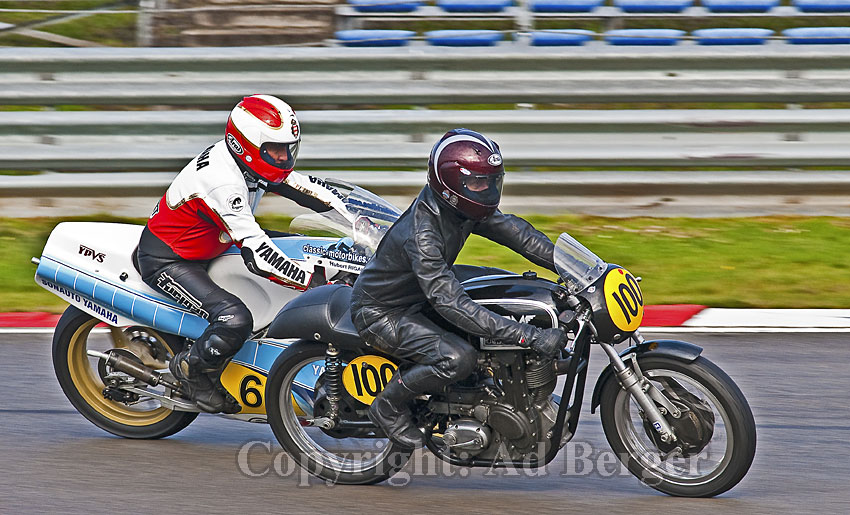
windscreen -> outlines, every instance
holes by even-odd
[[[291,223],[289,231],[301,233],[352,238],[354,244],[373,253],[386,231],[398,218],[401,214],[400,210],[382,198],[360,187],[334,179],[325,179],[326,183],[344,198],[346,213],[331,210],[323,213],[311,213],[297,216]]]
[[[601,276],[607,267],[606,263],[567,233],[561,233],[555,245],[554,261],[557,272],[564,281],[570,293],[576,294],[584,290]]]

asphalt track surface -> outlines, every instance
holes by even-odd
[[[203,415],[179,434],[159,441],[132,441],[110,436],[76,413],[59,388],[52,371],[48,334],[0,334],[0,460],[0,513],[234,513],[544,513],[678,513],[689,512],[751,514],[798,513],[847,513],[850,508],[850,404],[847,400],[850,374],[847,364],[850,334],[691,334],[679,336],[705,347],[704,355],[721,366],[737,381],[753,408],[759,432],[757,455],[748,476],[735,488],[715,499],[679,499],[657,493],[598,457],[609,451],[597,416],[585,409],[575,438],[547,468],[517,475],[491,476],[482,469],[451,469],[420,458],[419,475],[410,463],[396,479],[397,486],[329,487],[296,471],[277,445],[269,427]],[[606,359],[598,351],[591,362],[590,383]]]

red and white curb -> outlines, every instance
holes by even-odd
[[[850,309],[753,309],[709,308],[699,305],[682,304],[678,305],[646,305],[641,331],[645,333],[655,332],[682,333],[686,332],[729,333],[805,333],[850,332]],[[44,334],[52,332],[61,315],[42,312],[14,312],[0,314],[0,333],[32,333]]]
[[[796,333],[850,332],[850,309],[785,309],[711,308],[695,305],[659,305],[646,307],[644,319],[641,328],[641,332],[692,332],[767,333],[771,332],[784,333]]]

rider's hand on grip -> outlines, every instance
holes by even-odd
[[[566,335],[562,329],[558,328],[551,328],[547,329],[537,329],[531,341],[530,348],[542,356],[549,358],[556,356],[565,345],[566,341]]]

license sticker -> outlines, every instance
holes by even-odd
[[[373,355],[356,357],[344,368],[342,376],[343,384],[346,390],[352,397],[365,404],[370,405],[378,394],[383,390],[397,370],[397,366],[392,362],[382,357]]]
[[[642,293],[634,276],[624,268],[615,268],[610,271],[605,279],[604,286],[604,291],[607,308],[614,325],[622,331],[634,331],[639,328],[644,312],[644,303]]]

